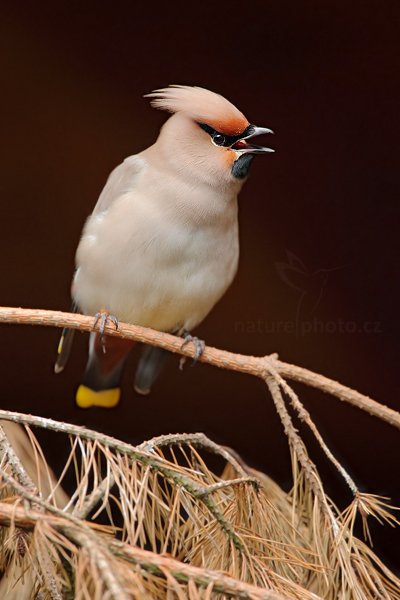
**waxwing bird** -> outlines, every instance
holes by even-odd
[[[188,335],[207,315],[231,284],[237,270],[239,251],[237,209],[237,197],[256,154],[271,153],[272,149],[249,143],[254,136],[272,133],[271,129],[255,126],[231,103],[220,95],[202,88],[175,85],[148,93],[152,106],[173,113],[163,126],[155,143],[144,151],[127,158],[111,173],[91,216],[86,221],[76,255],[76,269],[72,287],[72,296],[76,309],[90,316],[104,310],[121,321],[186,336],[186,340],[194,339]],[[105,345],[99,332],[93,332],[90,336],[88,365],[76,397],[79,406],[114,406],[119,402],[121,372],[134,342],[107,336]],[[145,348],[137,370],[135,387],[138,392],[148,393],[168,354],[159,348]],[[57,373],[63,369],[71,346],[72,330],[63,332],[55,369]]]

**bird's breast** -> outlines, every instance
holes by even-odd
[[[92,314],[105,307],[121,320],[168,331],[183,327],[190,329],[198,324],[207,314],[229,286],[236,272],[239,252],[236,197],[225,212],[214,209],[213,218],[207,219],[200,207],[199,214],[185,215],[182,208],[174,211],[169,203],[152,202],[137,195],[133,198],[128,194],[121,198],[105,213],[91,217],[86,225],[77,253],[77,273],[74,285],[75,299],[84,312]]]

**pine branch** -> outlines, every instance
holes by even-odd
[[[98,545],[106,545],[109,553],[141,567],[145,571],[164,578],[164,572],[169,572],[178,582],[186,583],[191,579],[201,588],[211,588],[215,592],[243,599],[254,600],[288,600],[287,597],[274,591],[261,588],[235,579],[217,571],[208,570],[186,564],[170,557],[164,556],[117,541],[112,538],[106,541],[93,531],[88,522],[72,522],[68,516],[60,510],[53,507],[54,516],[33,510],[27,511],[20,506],[15,506],[0,501],[0,525],[5,526],[17,526],[28,531],[33,530],[37,522],[45,520],[53,529],[62,533],[73,542],[88,549],[97,559]],[[109,576],[109,564],[106,557],[103,575]],[[88,542],[87,529],[93,536],[92,543]],[[125,594],[113,596],[119,599],[125,598]],[[117,595],[120,591],[120,587],[117,582]]]
[[[222,368],[262,378],[267,384],[291,448],[294,479],[293,509],[298,501],[300,514],[308,515],[318,554],[328,570],[341,573],[340,585],[345,592],[354,588],[354,598],[365,586],[374,591],[384,589],[384,598],[390,598],[372,564],[364,564],[360,550],[366,556],[367,551],[353,536],[354,520],[358,510],[365,524],[367,514],[392,525],[395,521],[384,498],[359,493],[352,479],[326,445],[310,415],[286,380],[297,381],[335,396],[400,429],[400,413],[332,380],[303,368],[279,361],[277,355],[258,357],[241,355],[206,347],[199,361]],[[95,445],[132,461],[163,477],[205,507],[228,539],[230,547],[238,549],[243,566],[249,558],[245,530],[232,519],[231,509],[223,510],[220,491],[235,487],[237,497],[249,494],[249,487],[242,492],[241,488],[250,485],[258,489],[258,482],[230,449],[218,446],[202,434],[180,434],[160,436],[135,447],[106,435],[78,426],[0,409],[0,419],[24,425],[31,425],[64,433],[85,441],[90,449],[86,467],[90,469]],[[32,503],[31,508],[46,518],[56,515],[70,525],[62,533],[90,556],[110,597],[124,598],[124,585],[110,567],[116,559],[131,562],[146,570],[145,564],[137,555],[145,550],[98,536],[83,519],[101,502],[103,494],[107,497],[114,482],[120,486],[111,473],[75,508],[75,514],[64,513],[42,499],[26,480],[10,444],[0,430],[0,446],[7,459],[8,470],[3,472],[3,480],[20,492],[21,498]],[[282,598],[277,593],[265,590],[271,584],[266,569],[252,559],[253,579],[262,586],[249,592],[247,584],[232,580],[221,585],[208,578],[207,571],[183,564],[175,559],[177,571],[172,571],[162,562],[166,557],[153,554],[153,563],[147,556],[149,573],[161,577],[174,588],[177,584],[197,585],[223,593],[245,598]],[[294,426],[282,393],[286,394],[298,416],[309,427],[328,458],[340,472],[356,496],[343,519],[327,497],[315,465],[310,458],[305,445]],[[235,470],[229,480],[215,482],[207,485],[164,458],[161,451],[162,447],[179,447],[185,445],[194,453],[196,446],[220,456]],[[99,330],[93,317],[59,312],[0,307],[0,322],[76,328],[85,331]],[[190,344],[183,346],[181,338],[149,329],[120,323],[117,331],[114,325],[106,324],[106,334],[157,346],[186,357],[194,357],[194,349]],[[387,590],[397,590],[397,579],[387,569],[385,573]],[[337,550],[332,554],[327,551],[333,544]],[[53,598],[57,597],[55,584]],[[359,564],[353,565],[356,556]],[[258,503],[257,493],[253,498]]]
[[[201,486],[194,480],[184,475],[177,469],[165,465],[165,462],[155,456],[151,453],[140,450],[129,444],[102,433],[75,425],[62,422],[58,422],[51,419],[18,413],[10,411],[0,410],[0,419],[26,425],[35,425],[42,428],[65,433],[85,439],[100,442],[103,446],[114,450],[129,457],[145,466],[149,466],[152,470],[160,472],[164,477],[185,489],[190,495],[203,503],[214,517],[220,526],[230,538],[237,549],[242,552],[244,548],[240,537],[229,522],[224,517],[210,496],[207,486]]]

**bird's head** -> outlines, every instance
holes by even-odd
[[[250,123],[242,113],[230,102],[220,95],[203,88],[173,85],[150,93],[145,97],[150,97],[152,106],[173,113],[161,130],[157,144],[164,158],[184,175],[205,181],[212,185],[241,184],[248,174],[251,163],[255,155],[274,152],[269,148],[249,143],[249,139],[259,135],[272,133],[271,129],[256,126]]]

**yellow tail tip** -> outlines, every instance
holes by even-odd
[[[115,388],[98,391],[93,390],[84,385],[80,385],[76,394],[76,404],[81,408],[87,408],[95,406],[106,408],[113,408],[118,404],[121,392],[120,388]]]

